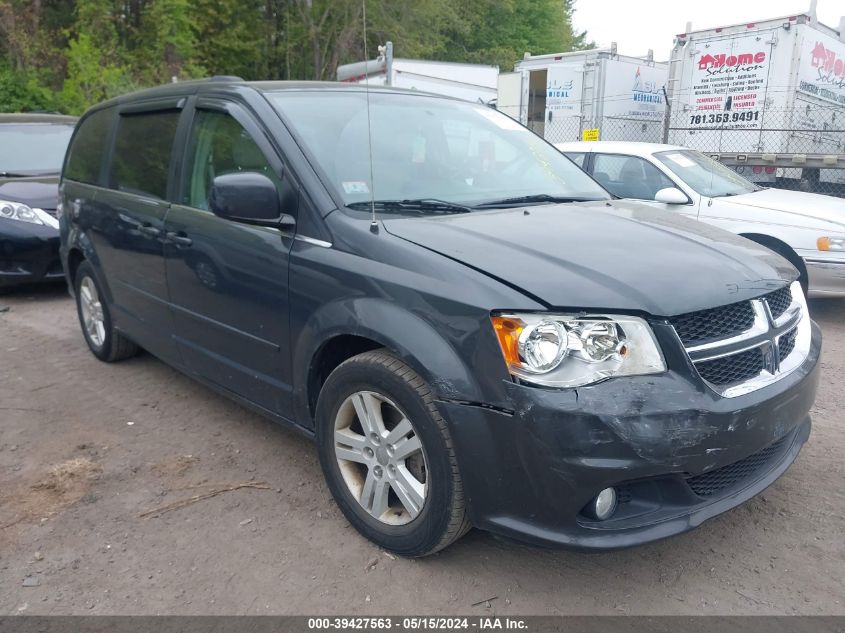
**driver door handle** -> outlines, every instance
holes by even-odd
[[[166,236],[167,240],[179,246],[183,247],[187,247],[192,245],[192,239],[188,237],[184,234],[173,232],[167,232]]]

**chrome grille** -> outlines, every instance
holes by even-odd
[[[794,329],[784,335],[780,338],[778,347],[780,360],[782,361],[790,355],[795,348],[797,337],[797,329]]]
[[[685,346],[693,346],[739,334],[751,328],[755,317],[751,301],[743,301],[715,308],[680,315],[669,319]],[[787,286],[764,296],[773,318],[778,319],[786,312],[793,300],[791,289]]]
[[[802,291],[796,281],[792,286],[783,288],[758,298],[692,313],[683,314],[669,319],[701,378],[718,393],[727,397],[738,396],[771,383],[793,370],[802,363],[810,349],[810,326]]]
[[[759,347],[743,352],[698,363],[696,367],[702,378],[714,385],[721,386],[728,385],[747,380],[759,375],[765,368],[764,357]]]
[[[715,340],[745,331],[753,325],[754,319],[754,313],[750,301],[736,303],[721,307],[681,315],[670,320],[685,346],[689,346],[701,344],[711,340]]]
[[[791,304],[793,299],[790,287],[786,287],[768,294],[765,298],[774,319],[777,319],[784,314]]]

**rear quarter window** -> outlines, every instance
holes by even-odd
[[[581,152],[564,152],[564,154],[574,162],[578,166],[583,169],[585,161],[586,154]]]
[[[67,161],[64,173],[65,178],[89,184],[101,184],[100,180],[101,170],[114,114],[112,109],[97,111],[83,119],[69,147]]]
[[[122,114],[119,119],[109,179],[109,187],[119,191],[163,199],[166,198],[169,167],[173,145],[180,114],[178,110],[169,111]]]

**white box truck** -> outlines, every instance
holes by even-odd
[[[345,82],[397,87],[445,95],[477,103],[489,104],[494,103],[497,95],[497,79],[499,72],[498,66],[488,65],[394,58],[392,42],[387,42],[385,46],[379,46],[380,55],[377,59],[338,66],[337,81]]]
[[[845,19],[837,30],[817,22],[814,2],[808,12],[755,22],[693,31],[688,24],[686,32],[677,36],[671,56],[667,87],[670,110],[667,142],[697,149],[718,158],[753,180],[771,182],[778,178],[808,180],[807,187],[820,181],[845,183],[845,170],[830,167],[845,167],[845,25]]]
[[[514,72],[500,74],[497,104],[498,109],[521,122],[551,142],[579,140],[583,137],[604,140],[659,142],[662,138],[665,103],[664,87],[668,74],[668,64],[654,61],[652,52],[643,57],[620,56],[614,43],[610,48],[544,55],[531,55],[525,52],[524,58],[515,64]]]

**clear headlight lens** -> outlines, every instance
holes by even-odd
[[[43,225],[45,223],[37,212],[27,205],[10,201],[0,200],[0,218],[20,221],[35,224]]]
[[[495,314],[491,318],[504,357],[510,373],[526,383],[554,387],[575,387],[591,384],[611,377],[652,374],[666,371],[666,365],[651,328],[643,319],[620,315]]]
[[[568,335],[562,324],[554,321],[543,321],[533,327],[523,329],[518,340],[518,348],[521,357],[525,359],[526,368],[532,372],[543,373],[556,367],[568,349]]]
[[[817,240],[818,251],[845,251],[845,238],[839,237],[822,237]]]

